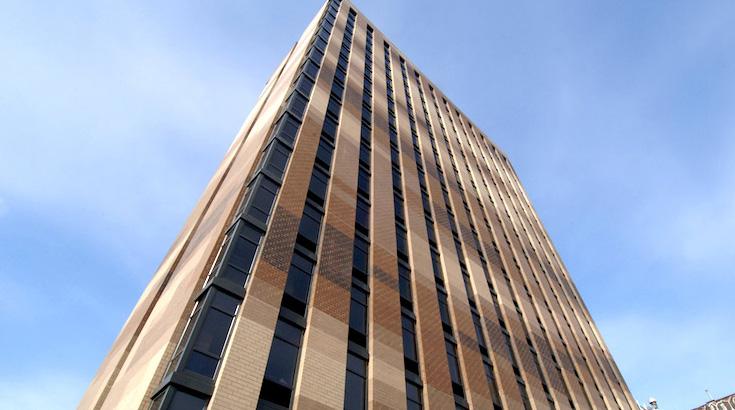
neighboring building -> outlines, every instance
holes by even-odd
[[[274,74],[183,229],[133,311],[82,400],[80,408],[226,409],[341,408],[526,409],[636,409],[636,404],[506,156],[347,0],[327,2]]]
[[[703,405],[698,407],[692,410],[735,410],[735,394],[733,394],[716,400],[712,400]]]

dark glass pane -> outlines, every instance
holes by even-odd
[[[322,59],[324,54],[318,47],[314,46],[315,47],[312,47],[308,55],[308,57],[314,61],[319,62],[321,62]]]
[[[413,300],[412,299],[411,291],[411,287],[409,279],[403,276],[399,276],[399,280],[400,296],[409,301]]]
[[[325,135],[330,138],[333,142],[336,136],[337,122],[333,119],[329,117],[326,117],[323,126],[322,134]]]
[[[400,198],[394,198],[394,207],[395,217],[397,221],[401,222],[405,221],[404,216],[403,204]]]
[[[274,338],[265,374],[265,378],[271,381],[290,388],[293,386],[293,380],[298,354],[298,349],[297,347],[285,342],[278,338]]]
[[[415,337],[413,333],[408,330],[404,328],[403,331],[403,340],[404,356],[407,358],[415,361],[417,358],[416,354]]]
[[[309,59],[305,64],[302,70],[313,78],[316,79],[319,70],[319,66]]]
[[[333,118],[338,119],[340,114],[341,107],[341,103],[333,96],[331,96],[328,103],[327,109],[327,113],[333,117]]]
[[[364,169],[360,169],[358,176],[358,191],[364,195],[369,196],[370,190],[370,176]]]
[[[446,295],[441,292],[438,293],[439,302],[439,306],[441,319],[444,324],[451,326],[451,323],[447,304]]]
[[[291,96],[287,105],[289,111],[293,114],[298,118],[302,118],[307,104],[307,99],[302,95],[298,92],[294,91]]]
[[[282,177],[289,159],[290,153],[281,143],[275,141],[269,146],[265,168],[279,178]]]
[[[320,229],[321,218],[318,220],[314,219],[314,217],[309,215],[305,212],[302,218],[301,223],[299,229],[299,234],[302,238],[308,242],[306,245],[310,250],[315,250],[318,241]]]
[[[315,47],[317,47],[320,51],[324,52],[326,49],[327,45],[327,41],[320,37],[317,37],[314,43]]]
[[[301,302],[306,303],[308,296],[310,286],[311,276],[299,269],[292,266],[288,274],[284,291]]]
[[[392,173],[392,178],[393,188],[395,192],[402,192],[401,180],[401,176],[399,172],[393,168]]]
[[[203,354],[196,351],[192,351],[190,355],[186,365],[186,369],[190,370],[199,374],[212,378],[214,376],[219,360]]]
[[[246,272],[250,270],[257,248],[257,244],[238,236],[235,241],[229,263],[241,269]]]
[[[278,126],[276,133],[277,136],[290,144],[292,144],[296,137],[298,130],[300,124],[291,116],[289,114],[285,114],[281,119]]]
[[[345,397],[344,410],[365,410],[365,379],[357,374],[348,371],[346,376],[345,385]]]
[[[421,392],[420,388],[416,385],[410,382],[406,382],[406,388],[407,398],[412,401],[420,403],[421,401]]]
[[[361,162],[367,166],[370,166],[370,156],[371,152],[369,148],[363,144],[361,144],[360,147],[360,152],[359,157]]]
[[[300,345],[302,330],[282,320],[278,320],[275,331],[275,335],[279,338],[294,345]]]
[[[329,169],[330,167],[333,150],[332,146],[328,143],[322,140],[321,139],[318,147],[316,159],[317,163],[321,164],[324,168]]]
[[[368,264],[369,258],[368,254],[367,249],[363,248],[359,245],[358,245],[357,241],[363,241],[359,238],[356,238],[356,242],[353,249],[353,267],[356,269],[366,273],[368,272]]]
[[[356,225],[361,232],[366,233],[369,231],[370,217],[370,210],[369,205],[359,198],[357,202],[356,213]]]
[[[406,236],[406,232],[401,229],[397,229],[396,234],[397,246],[397,250],[399,254],[403,254],[404,256],[408,256],[408,245]]]
[[[239,300],[227,294],[217,291],[215,291],[211,306],[221,310],[230,315],[234,316],[237,308],[241,302]]]
[[[459,366],[456,355],[456,351],[454,351],[454,346],[447,342],[447,350],[449,369],[452,382],[457,384],[461,384],[461,381],[459,371]]]
[[[437,243],[433,224],[430,220],[426,219],[427,238],[429,242],[435,244]]]
[[[205,410],[207,406],[207,402],[204,398],[197,397],[188,393],[180,391],[176,391],[171,402],[169,407],[172,409],[181,410]]]
[[[230,316],[217,310],[209,309],[204,320],[202,327],[200,328],[194,344],[195,349],[212,354],[216,356],[220,356],[226,340],[232,320],[232,316]]]
[[[248,210],[248,214],[263,223],[266,223],[272,206],[275,200],[278,187],[275,183],[261,176],[260,181],[261,182],[257,189],[253,194],[253,199],[252,199]]]
[[[358,375],[362,376],[366,376],[366,361],[360,357],[348,352],[347,359],[347,370],[348,370]]]
[[[322,171],[317,168],[314,168],[311,180],[309,187],[309,192],[313,199],[316,199],[319,204],[323,204],[326,196],[327,187],[328,183],[328,176]]]
[[[432,250],[431,253],[432,266],[433,270],[435,276],[440,277],[442,276],[442,271],[440,262],[439,258],[439,254]]]
[[[355,330],[362,334],[366,334],[367,330],[367,308],[362,304],[354,300],[353,299],[350,308],[350,317],[349,324],[350,328]]]
[[[337,82],[333,82],[331,91],[332,93],[340,98],[343,96],[344,90],[344,86],[341,84]]]
[[[314,81],[307,76],[303,74],[302,74],[297,81],[296,85],[296,89],[300,91],[305,95],[310,95],[310,93],[313,87],[314,83]]]

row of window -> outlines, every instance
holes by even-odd
[[[339,1],[334,0],[322,18],[319,31],[314,38],[307,56],[302,64],[262,153],[256,171],[248,184],[247,191],[238,218],[228,231],[198,299],[164,377],[164,385],[154,397],[151,409],[191,409],[205,406],[212,392],[181,384],[181,380],[203,380],[199,385],[212,385],[218,369],[236,313],[244,296],[244,291],[256,254],[264,236],[273,205],[278,194],[301,122],[323,58],[327,41],[334,23]],[[172,376],[178,372],[185,372],[189,378],[176,378]],[[180,380],[173,384],[172,379]]]
[[[317,251],[322,229],[325,203],[330,176],[336,133],[340,116],[345,82],[346,66],[337,68],[334,76],[328,109],[323,124],[304,208],[296,239],[290,267],[288,272],[275,333],[268,359],[257,408],[262,409],[278,409],[290,407],[292,398],[299,353],[305,327],[308,303],[314,269],[317,261]],[[348,61],[351,48],[356,13],[352,8],[349,12],[341,47],[340,60]],[[338,10],[337,3],[330,3],[327,15],[333,20]],[[327,40],[333,21],[324,20],[331,25],[323,38],[320,29],[319,38]]]
[[[344,406],[345,410],[364,410],[367,406],[367,376],[366,372],[368,356],[367,350],[369,289],[368,282],[369,271],[370,227],[370,181],[372,141],[372,65],[373,29],[368,25],[366,36],[363,105],[361,121],[364,131],[360,136],[360,149],[358,195],[356,205],[355,234],[353,248],[353,262],[349,324],[347,363],[345,385]]]
[[[531,340],[528,328],[523,318],[522,313],[513,293],[513,288],[510,279],[505,271],[505,268],[502,268],[504,277],[511,292],[511,298],[521,321],[527,343],[532,357],[532,361],[536,371],[541,379],[543,389],[545,393],[548,402],[553,409],[555,404],[549,390],[547,382],[540,366],[540,362],[534,346]],[[486,262],[483,256],[477,232],[472,222],[471,215],[466,199],[466,193],[460,183],[458,183],[458,189],[462,192],[465,209],[467,213],[474,242],[476,245],[483,266]],[[530,404],[524,382],[520,374],[520,370],[516,364],[514,368],[524,406],[530,409]],[[463,163],[470,177],[470,182],[475,196],[479,198],[479,192],[472,176],[470,167],[469,166],[470,162],[462,149],[460,148],[460,154],[463,159]],[[450,122],[461,148],[461,142],[459,140],[459,134],[452,118],[451,113],[448,117]],[[507,342],[511,341],[504,321],[501,321],[501,331],[505,336]],[[492,230],[486,217],[484,217],[485,211],[482,201],[477,200],[481,208],[486,225],[491,233]],[[453,168],[459,179],[458,170],[453,156],[450,151],[450,156],[453,162]],[[512,351],[512,348],[509,343],[508,347],[512,361],[515,363],[515,358]],[[459,112],[455,110],[463,128],[463,132],[466,133],[466,129],[461,119]],[[445,109],[450,113],[450,109],[447,100],[443,99]],[[519,266],[517,261],[514,255],[513,259],[516,266]],[[484,178],[482,181],[486,188],[488,188]],[[434,96],[436,109],[439,110],[436,102],[436,97]],[[448,145],[448,139],[445,138],[445,141]],[[492,297],[497,298],[494,292]],[[478,159],[475,157],[475,164]],[[497,252],[497,245],[494,244],[496,249]],[[509,242],[506,236],[506,242]],[[491,285],[492,293],[494,291]],[[499,306],[496,302],[496,306]],[[501,311],[498,309],[498,313]]]
[[[448,215],[450,227],[455,245],[457,248],[461,271],[463,280],[467,294],[468,302],[470,306],[473,324],[477,338],[479,350],[481,354],[486,376],[494,407],[497,410],[502,409],[502,406],[494,373],[494,368],[490,359],[487,346],[482,328],[480,314],[474,299],[474,295],[465,262],[460,239],[458,234],[456,218],[449,198],[448,189],[445,176],[441,165],[431,122],[425,97],[421,85],[421,80],[419,74],[414,71],[415,78],[417,83],[430,142],[434,157],[444,200]],[[483,269],[487,268],[483,264]]]
[[[445,285],[445,280],[440,263],[440,256],[436,238],[436,231],[431,204],[428,192],[426,174],[424,169],[420,143],[415,118],[405,60],[401,57],[400,64],[404,87],[415,161],[417,167],[428,240],[431,254],[441,320],[443,325],[448,366],[455,402],[456,410],[464,410],[468,409],[456,347],[456,341],[448,307],[448,297]]]
[[[419,359],[416,340],[416,318],[414,313],[407,233],[405,225],[405,207],[402,184],[400,152],[398,136],[392,75],[390,46],[384,42],[384,49],[388,110],[389,135],[393,181],[393,188],[396,234],[396,248],[398,259],[398,267],[401,308],[402,333],[404,356],[404,362],[408,410],[414,410],[423,408],[422,391],[422,384],[420,376]]]
[[[525,334],[525,338],[531,354],[533,364],[542,381],[542,388],[545,394],[547,401],[552,408],[554,408],[555,404],[550,392],[548,382],[541,367],[540,360],[536,349],[531,339],[529,330],[524,321],[523,329]],[[463,133],[467,139],[467,143],[471,146],[468,136],[469,135],[459,112],[455,110],[461,126]],[[523,316],[518,303],[514,300],[513,302],[519,317]],[[533,299],[526,284],[522,283],[529,300]],[[472,180],[472,185],[476,196],[479,197],[479,192],[475,183]],[[486,190],[488,187],[480,171],[481,182],[485,185]],[[477,165],[477,156],[470,150],[476,165]],[[444,99],[445,107],[449,110],[448,102]],[[536,317],[540,324],[541,324],[538,311]],[[484,208],[480,200],[479,202],[482,209],[484,214]],[[469,169],[469,161],[467,161],[468,172],[472,172]],[[544,335],[548,344],[548,335],[544,334]],[[476,238],[476,232],[473,228],[473,234]],[[523,253],[527,256],[525,249],[523,249]],[[565,394],[568,396],[568,390]],[[463,152],[463,156],[467,159]]]
[[[529,351],[531,352],[534,365],[538,372],[542,380],[542,386],[547,400],[552,407],[555,405],[549,389],[548,384],[542,371],[540,365],[540,361],[535,347],[534,347],[529,334],[529,330],[524,326],[524,331],[526,336],[526,340],[529,346]],[[540,318],[540,314],[538,311],[538,306],[532,304],[536,312],[536,317],[545,339],[545,343],[550,343],[550,337],[547,331],[541,322]],[[552,350],[551,354],[551,358],[556,365],[555,366],[556,373],[559,378],[563,380],[560,367],[558,365],[558,361]],[[565,381],[562,385],[564,389],[563,394],[569,398],[570,407],[574,408],[574,404],[569,396],[569,389]],[[529,300],[532,300],[533,298],[526,284],[522,283]],[[521,248],[522,252],[526,258],[527,263],[531,263],[528,253],[524,247]],[[536,273],[532,271],[533,277],[539,287],[541,284]],[[514,234],[520,242],[520,237],[515,227],[516,226],[511,226]],[[458,117],[466,135],[466,129],[459,113],[457,112]],[[484,184],[485,188],[489,190],[487,183],[480,172],[482,184]],[[517,302],[514,301],[518,314],[522,319],[522,314],[519,307],[517,306]],[[510,220],[510,215],[507,209],[507,205],[503,203],[506,215]],[[553,314],[546,300],[543,300],[550,314]],[[514,254],[513,256],[513,261],[518,268],[519,264]],[[510,241],[503,231],[504,238],[507,243],[510,243]],[[567,346],[563,339],[560,333],[559,335],[563,345]],[[477,157],[473,154],[475,164],[478,164]],[[521,220],[517,210],[513,209],[520,221]],[[595,382],[595,386],[601,398],[602,396]],[[493,243],[496,252],[499,252],[497,248],[497,244]],[[494,180],[492,181],[495,186],[496,192],[498,187]],[[590,403],[589,398],[585,396],[585,399],[588,404]],[[528,231],[524,228],[525,235],[529,235]],[[485,159],[484,154],[480,151],[484,161]],[[502,220],[498,217],[498,221],[502,224]],[[581,385],[581,378],[577,380]],[[509,282],[510,279],[505,275],[504,275]],[[500,174],[500,170],[495,169],[499,172],[497,173]],[[486,220],[486,223],[489,227],[489,224]],[[482,203],[479,204],[482,208]],[[556,297],[555,292],[553,297]],[[475,192],[477,192],[476,187],[475,188]],[[490,172],[488,167],[488,172]],[[493,201],[491,196],[491,201]],[[552,288],[552,293],[554,292]],[[566,321],[566,314],[565,319]]]

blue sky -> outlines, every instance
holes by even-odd
[[[356,2],[362,11],[509,155],[638,401],[654,394],[664,410],[691,408],[706,401],[705,387],[718,397],[735,391],[731,368],[735,353],[734,307],[735,151],[735,3],[729,0],[681,1],[587,1],[447,2],[370,0]],[[0,352],[0,408],[74,408],[143,289],[188,215],[267,79],[319,7],[320,1],[122,2],[101,1],[49,2],[6,0],[0,4],[0,297]]]

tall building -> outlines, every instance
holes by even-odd
[[[330,0],[324,5],[272,77],[188,221],[128,319],[80,404],[80,408],[223,409],[404,409],[635,409],[635,402],[506,156],[437,88],[347,0]]]

